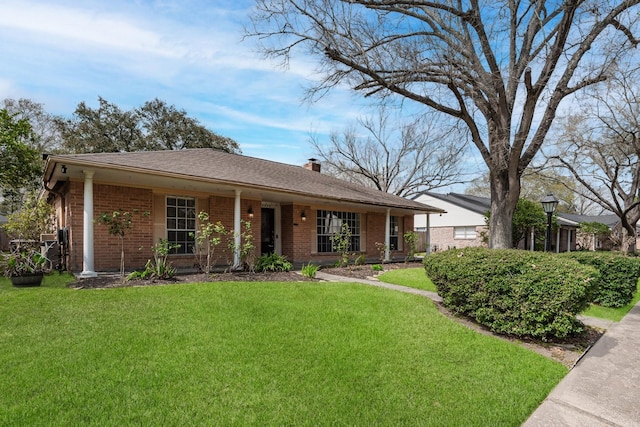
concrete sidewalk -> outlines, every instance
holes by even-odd
[[[429,291],[398,285],[381,282],[377,280],[354,278],[330,274],[319,270],[316,274],[316,278],[327,281],[334,282],[363,283],[372,286],[379,287],[422,296],[426,297],[434,301],[439,302],[443,300],[437,293]]]
[[[640,302],[618,323],[611,326],[607,331],[558,385],[523,425],[524,427],[545,426],[640,426]]]

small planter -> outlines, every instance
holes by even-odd
[[[40,286],[43,279],[44,273],[36,273],[34,274],[15,276],[10,277],[13,286],[20,287],[31,287]]]

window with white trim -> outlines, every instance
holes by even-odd
[[[459,227],[454,227],[454,239],[476,239],[476,227],[474,226],[457,226]]]
[[[178,197],[171,196],[166,198],[166,216],[167,238],[170,243],[180,245],[180,247],[172,250],[171,253],[176,254],[191,254],[193,249],[195,240],[193,236],[196,230],[196,206],[194,198]]]
[[[351,235],[349,251],[360,251],[360,213],[344,212],[324,210],[317,210],[317,252],[328,253],[335,252],[332,245],[331,237],[340,233],[343,223],[348,224]]]

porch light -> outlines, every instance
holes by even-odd
[[[301,214],[301,219],[303,222],[306,221],[307,217],[306,219],[306,212],[303,210]]]
[[[67,169],[66,165],[62,165],[61,168],[61,170],[62,174],[66,174],[67,173]]]
[[[550,193],[541,199],[541,203],[544,211],[547,215],[547,223],[546,238],[545,251],[550,252],[551,250],[551,227],[552,215],[556,208],[558,204],[558,200]]]
[[[248,215],[249,218],[253,218],[254,216],[254,214],[252,206],[250,206],[247,211]]]

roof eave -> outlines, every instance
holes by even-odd
[[[236,181],[201,177],[199,176],[155,170],[146,168],[127,166],[114,163],[95,162],[83,159],[79,160],[72,157],[62,157],[54,155],[49,155],[46,161],[44,177],[48,176],[47,183],[52,177],[56,164],[60,163],[82,167],[97,168],[102,168],[125,172],[138,173],[177,179],[184,179],[215,184],[220,184],[232,186],[237,186],[249,189],[280,192],[285,194],[302,196],[307,197],[318,197],[317,194],[291,190],[286,188],[246,183]],[[334,198],[323,196],[322,199],[337,202],[345,202],[358,204],[368,206],[384,207],[406,210],[416,213],[447,213],[442,209],[412,201],[411,205],[403,205],[391,203],[379,203],[354,199]],[[416,207],[414,203],[421,205]]]

